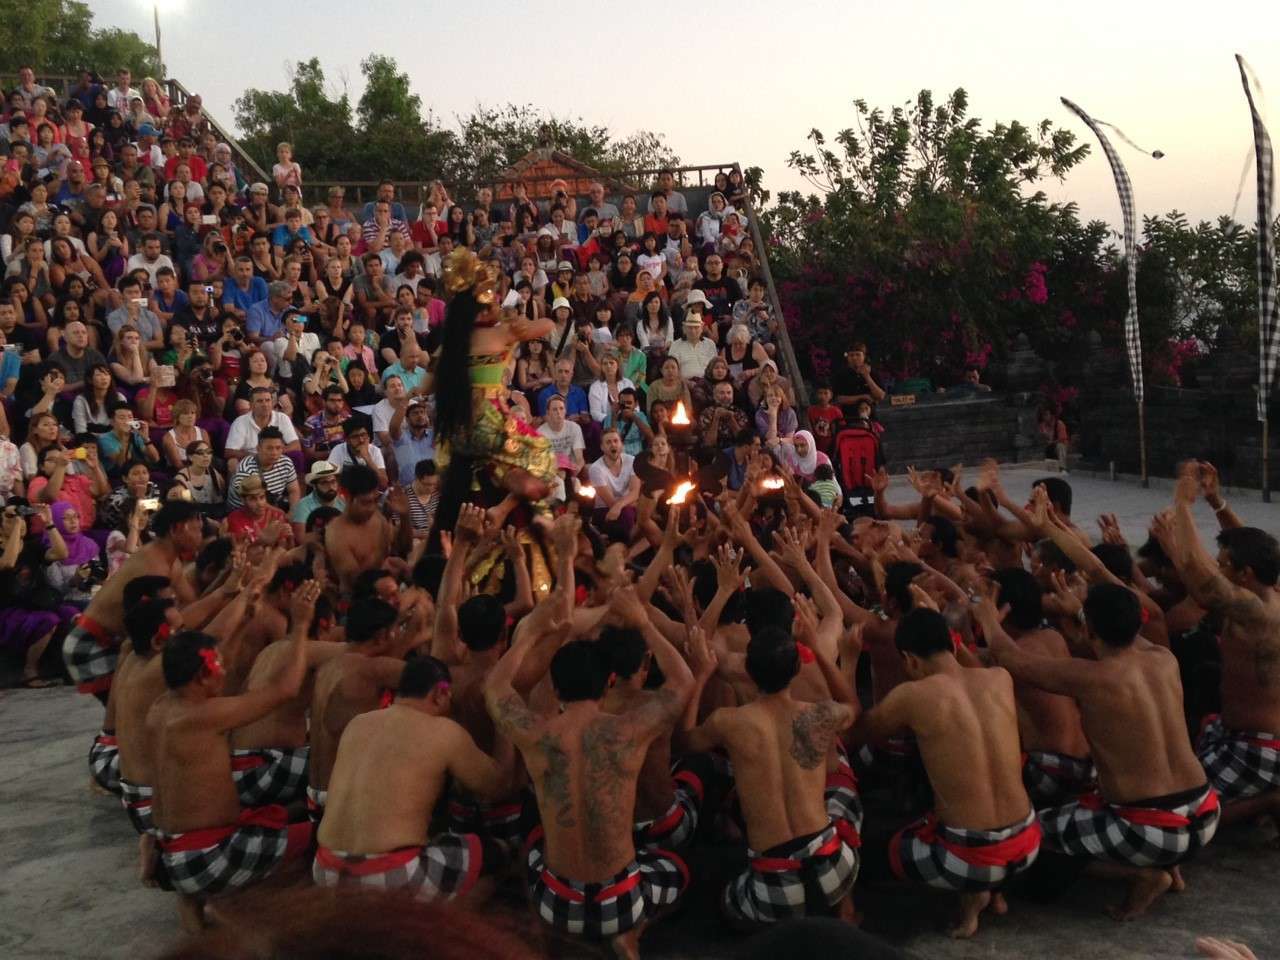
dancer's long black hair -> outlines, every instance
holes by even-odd
[[[474,460],[465,454],[473,416],[469,363],[473,330],[481,307],[469,289],[454,293],[447,307],[442,342],[434,373],[436,408],[435,436],[437,445],[447,440],[452,457],[442,479],[439,502],[428,544],[428,552],[440,551],[440,532],[453,529],[463,503],[470,499]]]

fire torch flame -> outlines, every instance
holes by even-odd
[[[688,496],[697,486],[692,482],[687,480],[680,483],[671,497],[665,502],[669,505],[680,505],[685,503]]]
[[[596,496],[596,491],[594,487],[590,485],[583,484],[578,487],[577,492],[578,496],[587,499],[594,499]]]
[[[678,426],[688,426],[691,422],[682,400],[677,402],[675,409],[670,419],[670,424]]]

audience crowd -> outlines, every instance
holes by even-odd
[[[753,930],[824,914],[849,932],[858,871],[959,895],[954,935],[967,937],[1040,862],[1057,888],[1085,869],[1130,884],[1116,916],[1135,918],[1185,882],[1180,869],[1225,824],[1280,813],[1278,667],[1280,550],[1271,534],[1244,526],[1225,503],[1212,465],[1190,461],[1135,561],[1113,518],[1102,516],[1099,545],[1072,518],[1070,485],[1048,476],[1024,506],[1006,495],[993,462],[967,487],[956,469],[910,473],[917,497],[889,503],[875,410],[886,394],[858,342],[804,410],[778,364],[780,319],[772,312],[747,226],[745,185],[735,169],[688,197],[668,170],[646,191],[509,182],[455,199],[435,180],[412,211],[387,180],[359,211],[333,186],[324,205],[302,204],[303,167],[283,143],[269,183],[248,181],[192,99],[175,109],[156,82],[120,71],[108,88],[87,74],[63,102],[24,69],[3,113],[0,484],[0,648],[23,657],[30,686],[70,677],[107,708],[89,757],[95,783],[119,795],[139,838],[139,876],[176,891],[187,926],[203,927],[207,900],[305,854],[319,886],[410,887],[422,899],[477,897],[515,870],[541,924],[567,937],[609,940],[620,956],[637,956],[640,933],[696,884],[688,853],[710,843],[735,849],[744,871],[715,894],[728,925]],[[436,444],[433,358],[446,330],[445,258],[464,247],[493,267],[508,328],[539,320],[550,336],[520,342],[499,383],[473,383],[504,398],[507,438],[545,436],[559,468],[551,518],[481,488],[445,522]],[[1217,562],[1201,544],[1191,510],[1203,498],[1221,525]],[[871,446],[852,470],[840,452],[845,427]],[[862,783],[884,788],[864,833]],[[1051,423],[1045,437],[1060,460],[1068,437]]]

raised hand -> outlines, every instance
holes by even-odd
[[[1201,489],[1201,470],[1197,461],[1186,461],[1179,465],[1179,472],[1174,492],[1174,502],[1178,504],[1193,505]]]
[[[1151,534],[1161,546],[1167,556],[1173,557],[1177,547],[1178,543],[1172,510],[1164,510],[1154,515],[1149,528]]]
[[[734,593],[742,587],[743,581],[741,570],[742,552],[737,550],[730,544],[722,544],[710,558],[716,573],[718,588]]]
[[[313,579],[304,582],[294,590],[289,602],[290,623],[293,628],[308,631],[315,615],[315,605],[321,593],[321,587],[318,581]]]
[[[774,535],[775,544],[778,551],[779,558],[794,569],[798,570],[803,567],[806,561],[804,541],[793,526],[783,526]]]
[[[885,469],[882,465],[872,474],[868,478],[871,488],[878,498],[889,486],[889,477]]]
[[[795,616],[793,631],[796,640],[811,647],[815,646],[818,626],[821,618],[813,601],[808,597],[797,592],[792,598]]]
[[[506,525],[499,536],[504,551],[508,559],[512,562],[519,562],[523,560],[523,552],[516,529],[510,525]]]
[[[454,529],[453,539],[455,544],[474,544],[484,534],[486,514],[482,508],[468,503],[461,506],[458,519]]]
[[[1071,617],[1077,616],[1083,607],[1082,602],[1065,572],[1060,570],[1052,572],[1050,576],[1054,595],[1060,611],[1064,616]]]
[[[688,650],[690,667],[697,680],[703,680],[711,676],[716,671],[718,664],[718,657],[716,652],[710,644],[704,631],[699,626],[695,625],[689,628],[687,646]]]
[[[1221,499],[1220,479],[1216,466],[1206,461],[1197,461],[1201,493],[1206,501],[1212,506],[1220,503]]]
[[[912,597],[913,603],[913,608],[922,608],[931,610],[935,612],[939,612],[938,605],[931,595],[924,590],[920,585],[913,583],[909,587],[909,591]]]
[[[566,512],[554,521],[549,536],[552,545],[559,555],[572,555],[576,553],[581,522],[579,518]]]
[[[386,499],[386,505],[395,514],[402,517],[408,515],[410,511],[407,495],[404,489],[398,485],[392,485],[389,490]]]
[[[1113,544],[1126,545],[1126,542],[1120,530],[1115,514],[1103,514],[1098,517],[1098,522],[1101,532],[1103,542]]]
[[[624,622],[636,628],[642,628],[648,623],[648,616],[644,606],[639,597],[633,584],[628,584],[618,589],[614,590],[610,598],[610,607]]]

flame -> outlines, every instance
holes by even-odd
[[[688,426],[691,422],[682,400],[678,401],[670,420],[671,425],[684,426]]]
[[[585,498],[594,499],[596,496],[596,491],[594,487],[590,485],[583,484],[578,487],[577,492],[578,496]]]
[[[686,480],[681,482],[677,487],[674,493],[666,502],[669,505],[677,505],[684,504],[688,495],[697,487],[694,483]]]
[[[769,490],[780,490],[785,486],[784,482],[781,478],[773,477],[767,477],[762,480],[761,485],[762,489]]]

